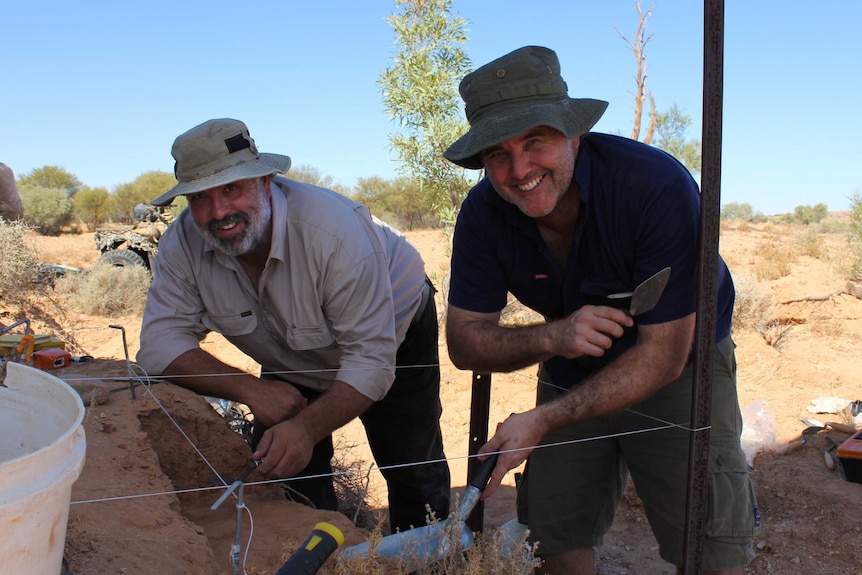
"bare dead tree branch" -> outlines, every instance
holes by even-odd
[[[631,138],[636,140],[640,137],[644,100],[648,96],[651,104],[650,127],[645,142],[650,143],[654,134],[656,117],[654,100],[651,93],[646,93],[647,66],[645,54],[645,48],[653,35],[644,36],[647,23],[656,4],[644,12],[639,0],[635,0],[635,6],[639,16],[639,21],[634,41],[630,41],[617,27],[617,32],[623,40],[634,53],[637,65],[636,76],[636,90],[632,95],[635,102],[635,114]]]

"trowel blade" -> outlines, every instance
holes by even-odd
[[[647,312],[654,308],[660,299],[669,278],[671,270],[671,267],[666,267],[655,274],[637,286],[632,295],[629,311],[631,316],[636,316]]]

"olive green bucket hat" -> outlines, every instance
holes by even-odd
[[[465,103],[465,113],[471,129],[444,152],[444,157],[465,168],[480,170],[483,166],[478,154],[483,150],[512,138],[533,127],[544,125],[557,129],[569,138],[575,138],[589,131],[601,117],[608,105],[607,101],[569,97],[566,84],[560,74],[560,65],[555,52],[545,47],[528,46],[516,50],[479,68],[465,77],[460,84],[459,91]]]
[[[174,170],[178,184],[151,202],[155,206],[169,205],[175,197],[202,191],[238,180],[288,172],[291,165],[291,157],[275,154],[259,153],[245,123],[232,119],[213,119],[198,125],[176,138],[172,148],[172,155],[176,161]]]

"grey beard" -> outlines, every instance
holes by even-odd
[[[267,198],[262,198],[259,212],[251,214],[245,213],[237,213],[231,214],[220,220],[212,220],[206,226],[202,226],[200,230],[208,242],[216,249],[229,256],[237,257],[252,251],[260,245],[263,240],[263,235],[271,216],[271,207]],[[246,223],[246,228],[242,235],[234,238],[224,239],[217,236],[216,232],[222,225],[241,222]]]

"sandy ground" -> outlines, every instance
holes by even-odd
[[[109,318],[70,315],[33,324],[37,332],[60,331],[79,344],[78,355],[91,355],[95,360],[51,372],[61,378],[89,382],[109,391],[105,404],[89,400],[85,423],[87,446],[86,465],[73,490],[66,546],[71,575],[233,573],[229,553],[235,540],[238,511],[233,497],[213,512],[210,507],[223,491],[215,485],[217,473],[232,479],[243,469],[249,448],[200,397],[170,384],[157,383],[130,396],[121,333],[108,324],[124,326],[130,358],[135,356],[141,317],[133,315]],[[862,398],[862,300],[845,293],[824,297],[845,286],[846,244],[842,235],[823,235],[819,240],[828,250],[818,259],[796,253],[788,276],[757,283],[772,297],[774,312],[782,329],[766,337],[751,328],[736,332],[740,401],[743,408],[758,400],[767,417],[746,422],[767,431],[766,450],[755,458],[753,476],[764,521],[756,542],[757,556],[746,573],[850,574],[862,572],[859,519],[862,484],[846,481],[840,462],[834,471],[825,466],[823,453],[834,441],[841,443],[850,435],[833,430],[810,435],[807,444],[787,454],[784,447],[805,429],[800,416],[838,422],[839,414],[811,414],[806,409],[817,397]],[[244,490],[241,538],[247,566],[249,573],[273,573],[321,519],[334,522],[345,531],[348,546],[369,536],[342,514],[317,512],[284,500],[281,488],[253,474]],[[615,525],[596,555],[603,575],[654,575],[674,573],[661,559],[636,495],[630,487],[618,510]],[[472,374],[452,367],[441,337],[443,429],[456,494],[466,484]],[[762,225],[723,228],[720,248],[737,280],[751,274],[768,248],[776,246],[793,254],[799,232],[784,226]],[[528,409],[535,401],[535,368],[492,377],[490,430],[510,413]],[[86,268],[96,257],[91,234],[36,239],[44,262]],[[440,288],[449,266],[445,240],[437,230],[407,233],[423,254],[429,275]],[[513,472],[508,475],[504,487],[484,507],[485,528],[490,531],[515,515]],[[359,424],[350,424],[338,433],[337,442],[355,470],[373,467]],[[258,366],[218,337],[209,337],[204,348],[240,368],[254,371]],[[369,474],[369,501],[385,501],[385,489],[376,469]],[[0,324],[7,325],[16,319],[16,311],[0,306]]]

